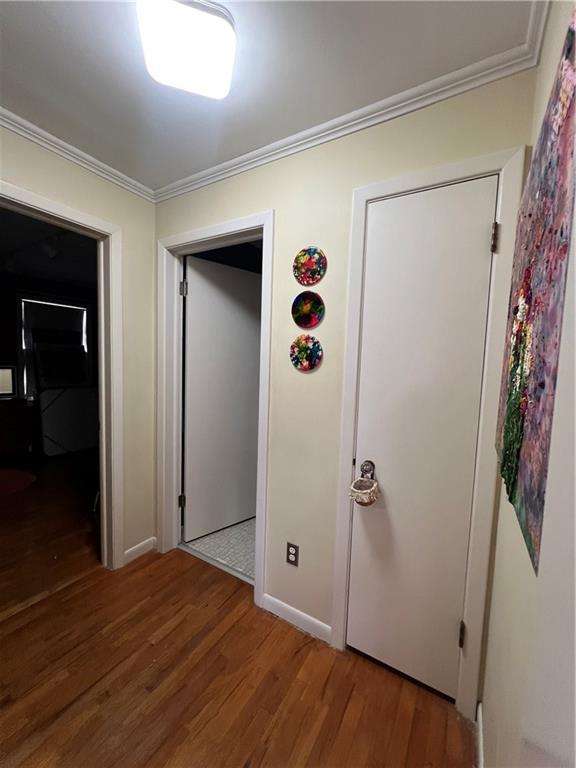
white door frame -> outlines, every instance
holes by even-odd
[[[182,273],[182,256],[249,241],[261,235],[263,240],[259,392],[255,564],[254,598],[257,605],[261,606],[264,592],[268,454],[269,381],[270,363],[273,233],[274,212],[270,210],[164,238],[158,241],[157,339],[157,386],[156,409],[157,455],[157,530],[159,551],[165,552],[179,545],[180,538],[178,498],[180,490],[182,399],[182,302],[177,300]]]
[[[497,221],[500,225],[499,244],[492,263],[478,442],[463,612],[466,629],[466,639],[459,666],[456,706],[468,718],[475,719],[479,682],[492,530],[498,485],[497,459],[494,447],[514,242],[517,212],[522,190],[526,151],[520,148],[467,160],[414,175],[396,178],[354,190],[350,253],[347,336],[346,343],[338,495],[334,564],[334,591],[332,613],[332,645],[344,649],[346,642],[352,511],[348,490],[353,477],[352,465],[356,439],[357,395],[363,290],[366,213],[370,202],[384,198],[494,174],[498,175]]]
[[[101,560],[107,568],[120,568],[124,563],[124,436],[123,413],[123,325],[122,302],[122,236],[121,227],[4,181],[0,181],[0,202],[2,206],[88,236],[98,242],[98,337],[100,450]]]

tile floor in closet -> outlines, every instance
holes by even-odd
[[[254,578],[255,542],[255,517],[247,520],[212,533],[182,545],[184,549],[213,563],[223,565],[232,572],[236,573],[252,583]]]

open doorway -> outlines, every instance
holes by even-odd
[[[257,491],[262,271],[262,238],[184,256],[183,361],[183,402],[182,543],[187,550],[249,582],[254,583]]]
[[[21,602],[99,562],[101,549],[100,510],[98,315],[98,244],[95,239],[16,211],[0,207],[0,325],[0,524],[3,585],[15,594],[3,594],[9,604]]]

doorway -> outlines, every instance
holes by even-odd
[[[0,247],[0,318],[3,331],[0,341],[0,367],[6,380],[0,396],[0,529],[3,549],[2,566],[6,590],[14,592],[9,601],[26,598],[71,576],[76,568],[85,570],[99,561],[101,548],[98,383],[98,245],[95,240],[60,226],[0,207],[0,229],[3,235]]]
[[[234,245],[258,241],[262,242],[262,257],[258,391],[257,452],[254,576],[254,603],[262,608],[271,598],[265,591],[265,552],[268,474],[268,437],[269,423],[271,322],[272,306],[272,270],[274,211],[268,210],[167,237],[158,242],[158,300],[157,307],[158,371],[156,404],[157,410],[157,479],[158,547],[161,552],[182,545],[183,510],[179,502],[183,486],[183,458],[184,430],[183,397],[184,301],[177,300],[183,291],[184,263],[190,256]],[[201,330],[209,336],[211,318],[204,319]]]
[[[85,236],[97,246],[97,369],[99,428],[99,460],[100,482],[98,502],[100,513],[100,562],[108,568],[119,568],[125,563],[124,540],[124,474],[123,447],[124,443],[122,342],[123,338],[122,299],[122,230],[115,224],[4,181],[0,181],[0,208],[20,214],[34,220]],[[0,385],[4,394],[11,394],[18,381],[17,366],[0,374]]]
[[[184,258],[183,336],[183,435],[182,542],[188,551],[253,584],[255,571],[255,541],[258,441],[259,376],[261,330],[262,238],[189,255]]]

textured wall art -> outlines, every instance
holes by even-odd
[[[325,312],[325,306],[321,297],[316,293],[309,291],[304,291],[295,298],[292,305],[292,316],[296,324],[301,328],[310,329],[316,327],[323,319]]]
[[[304,334],[297,337],[291,345],[290,350],[290,360],[296,369],[303,372],[308,372],[317,368],[321,361],[323,356],[323,350],[319,341],[312,335]]]
[[[497,443],[501,469],[509,500],[514,506],[534,568],[538,572],[544,506],[566,280],[574,202],[574,106],[575,99],[574,16],[565,41],[561,60],[546,111],[522,199],[518,218],[498,424]]]
[[[320,281],[326,273],[327,265],[327,259],[323,251],[316,247],[308,247],[299,251],[294,259],[293,266],[293,273],[296,280],[303,286],[310,286],[314,285]]]

